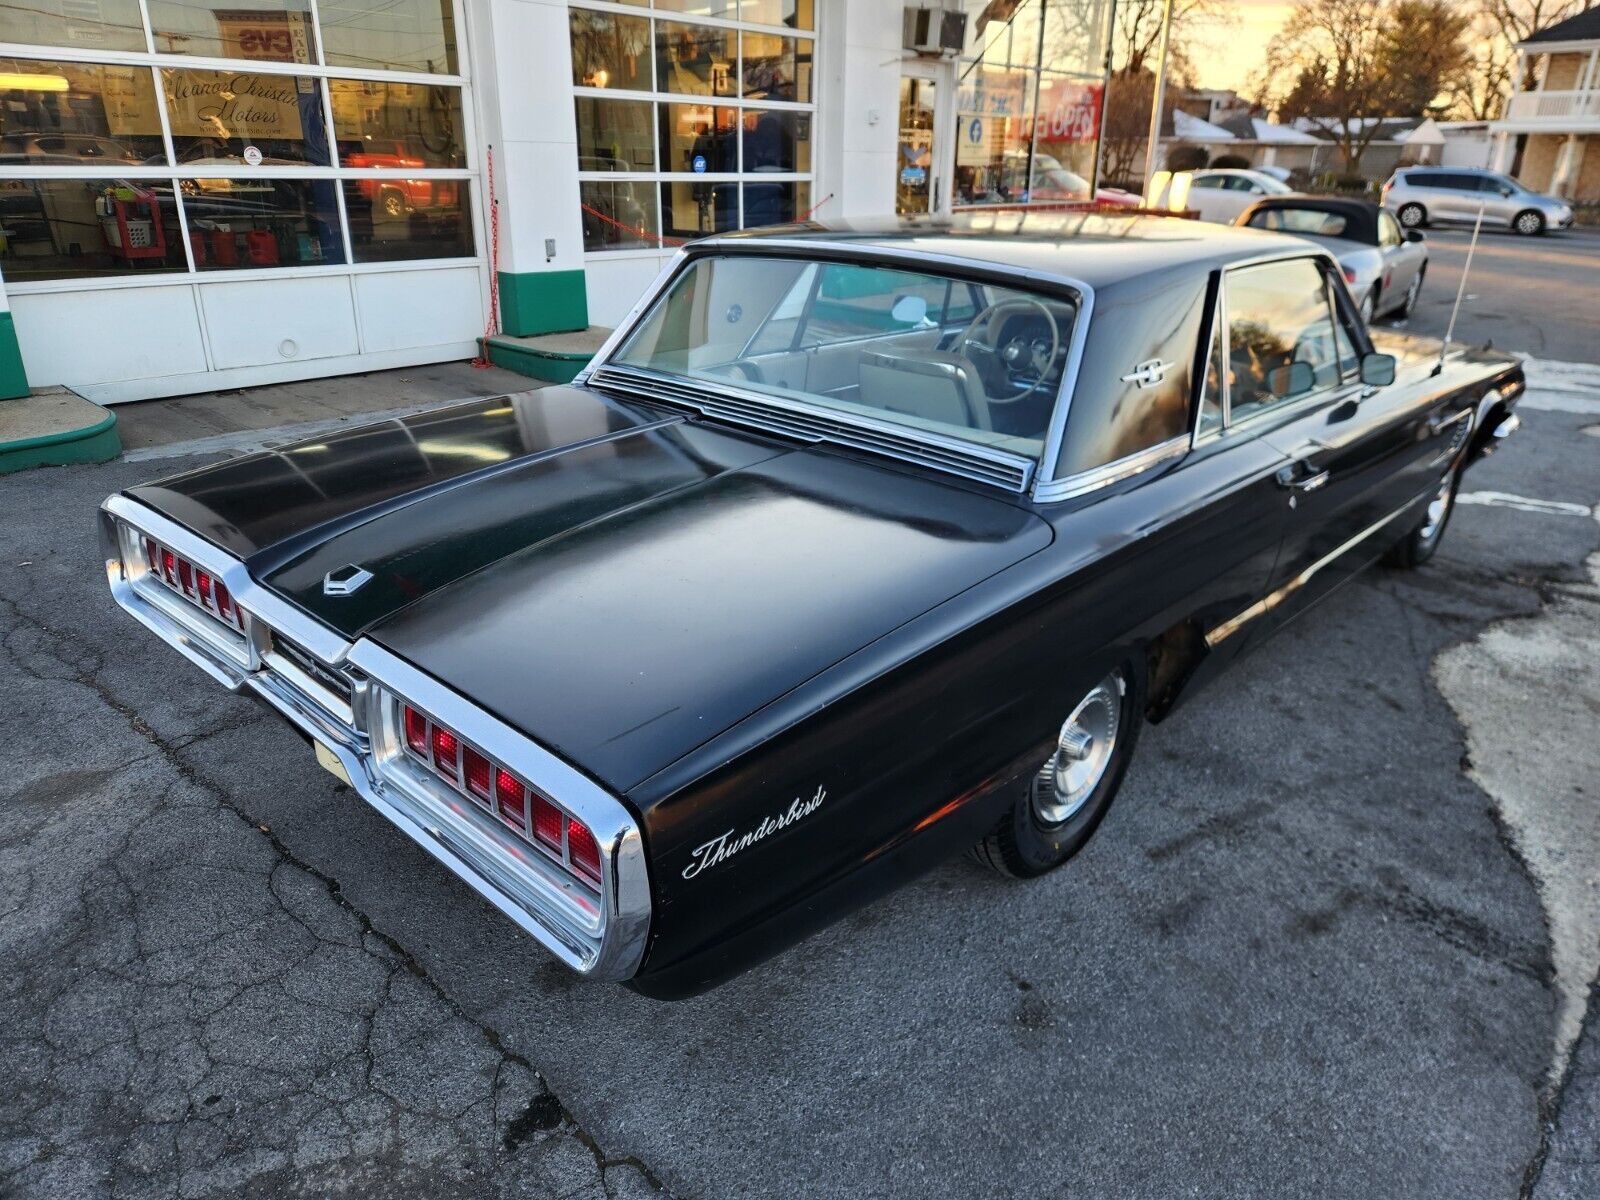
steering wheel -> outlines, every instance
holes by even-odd
[[[1061,347],[1060,327],[1047,306],[1038,299],[1030,297],[1012,297],[992,303],[979,312],[954,343],[955,352],[965,354],[969,349],[982,352],[978,357],[966,355],[986,378],[987,399],[992,404],[1015,404],[1029,397],[1043,385],[1047,373]],[[1050,349],[1041,359],[1036,344],[1022,337],[1013,338],[1001,347],[977,336],[975,332],[1005,311],[1030,307],[1037,309],[1043,316],[1050,330]],[[1021,388],[1010,394],[995,395],[987,382],[996,375],[1012,388]],[[1025,366],[1033,368],[1034,378],[1019,385],[1016,377]]]

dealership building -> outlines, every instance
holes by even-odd
[[[707,233],[806,219],[830,220],[1087,198],[1095,175],[1113,0],[947,0],[944,10],[856,0],[0,0],[0,397],[59,384],[102,404],[474,357],[487,328],[522,338],[619,322],[681,242]]]

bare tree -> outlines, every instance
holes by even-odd
[[[1470,18],[1456,11],[1447,0],[1300,0],[1282,29],[1269,45],[1260,84],[1263,97],[1274,97],[1280,119],[1306,118],[1336,141],[1348,170],[1357,173],[1366,150],[1379,131],[1379,118],[1424,115],[1440,96],[1455,87],[1470,61],[1464,38]]]
[[[1108,180],[1130,183],[1142,176],[1148,144],[1165,0],[1119,0],[1115,7],[1110,48],[1112,72],[1106,99],[1103,127],[1102,174]],[[1173,0],[1167,59],[1168,80],[1180,86],[1190,86],[1194,73],[1189,47],[1191,36],[1208,26],[1228,25],[1235,20],[1226,0]]]

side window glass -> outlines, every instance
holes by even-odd
[[[1208,353],[1206,370],[1202,383],[1202,391],[1198,424],[1198,435],[1202,437],[1221,429],[1223,422],[1223,393],[1226,365],[1224,354],[1219,305],[1218,317],[1213,320],[1210,349]]]
[[[1334,387],[1341,381],[1338,344],[1325,277],[1311,259],[1297,259],[1231,271],[1227,277],[1228,355],[1231,418],[1235,422]]]
[[[1400,245],[1403,239],[1398,223],[1386,210],[1381,210],[1378,217],[1380,245],[1387,247]]]

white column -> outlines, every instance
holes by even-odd
[[[1559,151],[1552,175],[1550,186],[1550,193],[1560,196],[1570,196],[1575,173],[1574,169],[1579,143],[1579,134],[1569,133],[1564,140]]]
[[[575,312],[570,302],[563,305],[557,297],[572,296],[576,273],[584,268],[567,4],[562,0],[487,0],[474,8],[472,48],[480,150],[492,145],[499,219],[499,269],[502,285],[502,321],[508,332],[518,332],[513,308],[527,309],[530,295],[538,297],[537,281],[526,276],[550,273],[551,304]]]
[[[893,214],[898,148],[900,64],[906,53],[902,48],[902,9],[897,5],[855,3],[847,8],[846,0],[825,0],[818,15],[820,40],[816,51],[821,69],[815,82],[819,144],[813,205],[831,193],[834,197],[818,213],[819,220]]]
[[[1495,133],[1488,165],[1491,170],[1503,173],[1509,170],[1511,135],[1502,130]]]

